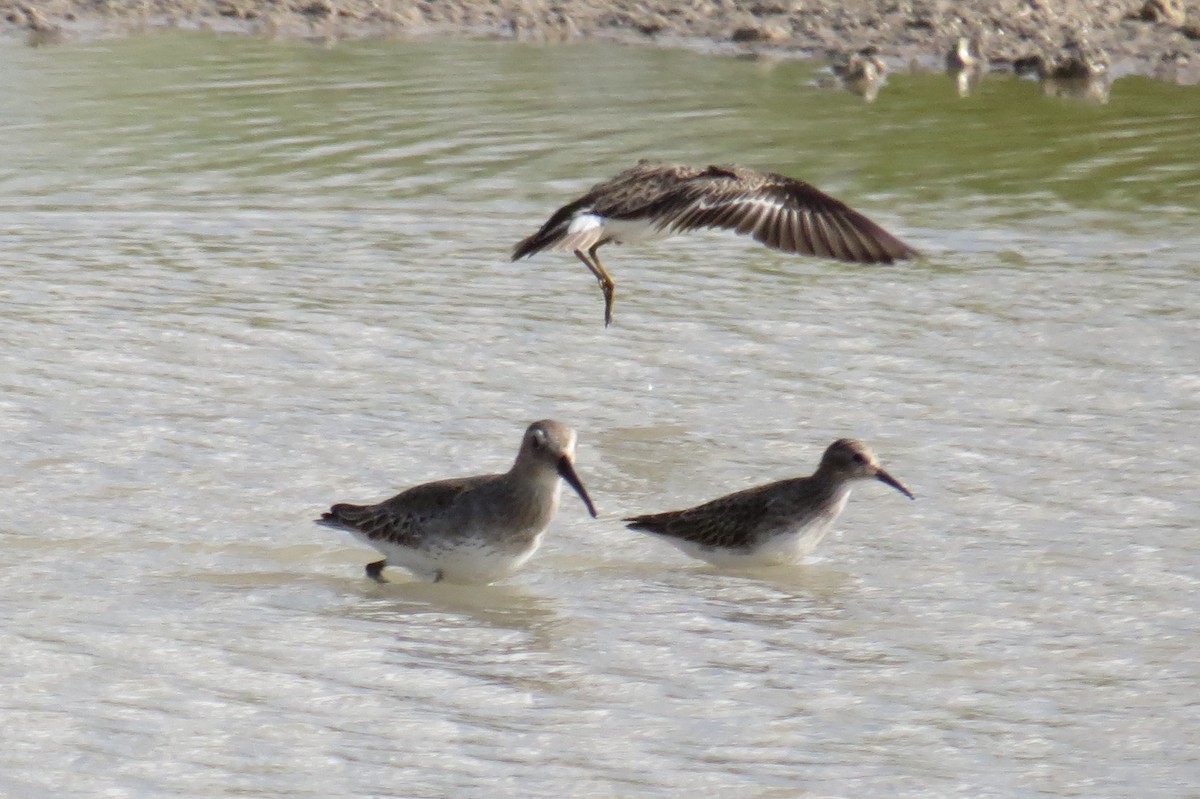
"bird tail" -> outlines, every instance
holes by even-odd
[[[631,517],[627,517],[621,520],[629,523],[625,525],[628,529],[652,533],[661,533],[665,532],[667,519],[665,518],[666,514],[649,514]]]
[[[535,233],[523,239],[515,245],[512,254],[511,260],[516,261],[522,258],[530,256],[554,244],[565,232],[565,228],[558,224],[553,224],[549,222]]]
[[[317,524],[331,528],[343,530],[356,527],[367,515],[368,507],[349,504],[336,504],[329,511],[322,514],[320,518],[313,520]]]
[[[573,233],[571,227],[578,227],[577,218],[587,207],[587,197],[559,208],[534,234],[523,239],[515,245],[512,255],[513,262],[546,249],[571,250],[590,247],[599,240],[602,227],[596,219]],[[586,233],[583,237],[578,236],[580,232]]]

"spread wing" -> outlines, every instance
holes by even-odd
[[[864,263],[887,263],[919,255],[917,251],[841,201],[804,182],[773,173],[759,173],[739,167],[710,167],[702,176],[680,183],[675,190],[661,197],[653,211],[660,228],[673,233],[704,228],[723,228],[752,237],[766,246],[786,252]]]
[[[650,221],[661,230],[671,234],[706,228],[728,229],[749,236],[769,247],[787,252],[864,263],[888,263],[919,255],[915,250],[848,205],[805,182],[774,173],[765,173],[739,166],[709,166],[704,169],[645,161],[594,187],[587,194],[558,209],[538,231],[515,245],[513,261],[545,249],[586,249],[603,240],[603,230],[600,226],[569,232],[573,221],[582,214],[595,214],[601,218]]]

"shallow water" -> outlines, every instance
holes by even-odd
[[[1115,82],[1106,106],[1042,96],[1034,83],[995,77],[963,99],[944,75],[895,76],[873,104],[816,86],[813,66],[600,45],[361,42],[326,50],[300,43],[161,35],[40,50],[0,46],[0,233],[6,278],[0,288],[0,468],[8,503],[0,529],[1,793],[11,796],[719,796],[1193,796],[1200,781],[1200,549],[1197,253],[1200,249],[1200,93],[1131,78]],[[698,163],[737,161],[802,176],[845,199],[929,254],[919,262],[879,269],[787,257],[720,233],[602,253],[618,284],[615,326],[603,329],[601,295],[583,266],[565,254],[509,264],[507,250],[560,203],[645,155]],[[556,416],[580,429],[579,470],[605,518],[592,522],[569,493],[541,552],[518,574],[490,588],[367,582],[361,570],[373,553],[309,521],[333,501],[374,501],[421,480],[506,468],[528,420]],[[744,486],[811,471],[825,444],[843,434],[865,438],[919,500],[864,484],[809,565],[765,573],[724,575],[620,526],[617,514],[682,506]]]

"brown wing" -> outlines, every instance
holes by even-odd
[[[768,528],[776,511],[774,507],[777,489],[785,480],[736,492],[688,509],[626,518],[629,528],[687,540],[705,547],[733,548],[748,547],[755,543],[759,534]]]
[[[919,255],[917,251],[841,201],[804,182],[773,173],[760,173],[740,167],[713,167],[661,196],[653,208],[646,209],[646,213],[659,219],[660,227],[673,233],[704,228],[730,229],[753,238],[769,247],[788,252],[862,263],[886,263]]]
[[[586,249],[596,243],[601,232],[596,229],[592,238],[563,243],[572,222],[579,214],[593,213],[605,217],[628,218],[640,218],[662,201],[663,197],[678,189],[683,182],[701,174],[702,170],[680,165],[653,162],[643,159],[636,165],[594,186],[585,194],[558,209],[538,231],[517,243],[512,254],[513,262],[546,249]]]
[[[472,477],[438,481],[416,486],[378,504],[368,505],[337,504],[321,517],[321,521],[350,527],[365,533],[371,540],[383,540],[406,546],[417,546],[434,524],[456,523],[452,508],[461,495],[473,487],[482,477]]]
[[[655,216],[662,204],[707,171],[684,165],[654,162],[642,160],[635,166],[596,186],[578,202],[601,216],[622,219],[635,219]]]

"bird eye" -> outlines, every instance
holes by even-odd
[[[867,462],[866,457],[861,453],[856,453],[852,456],[855,463],[863,464]]]

